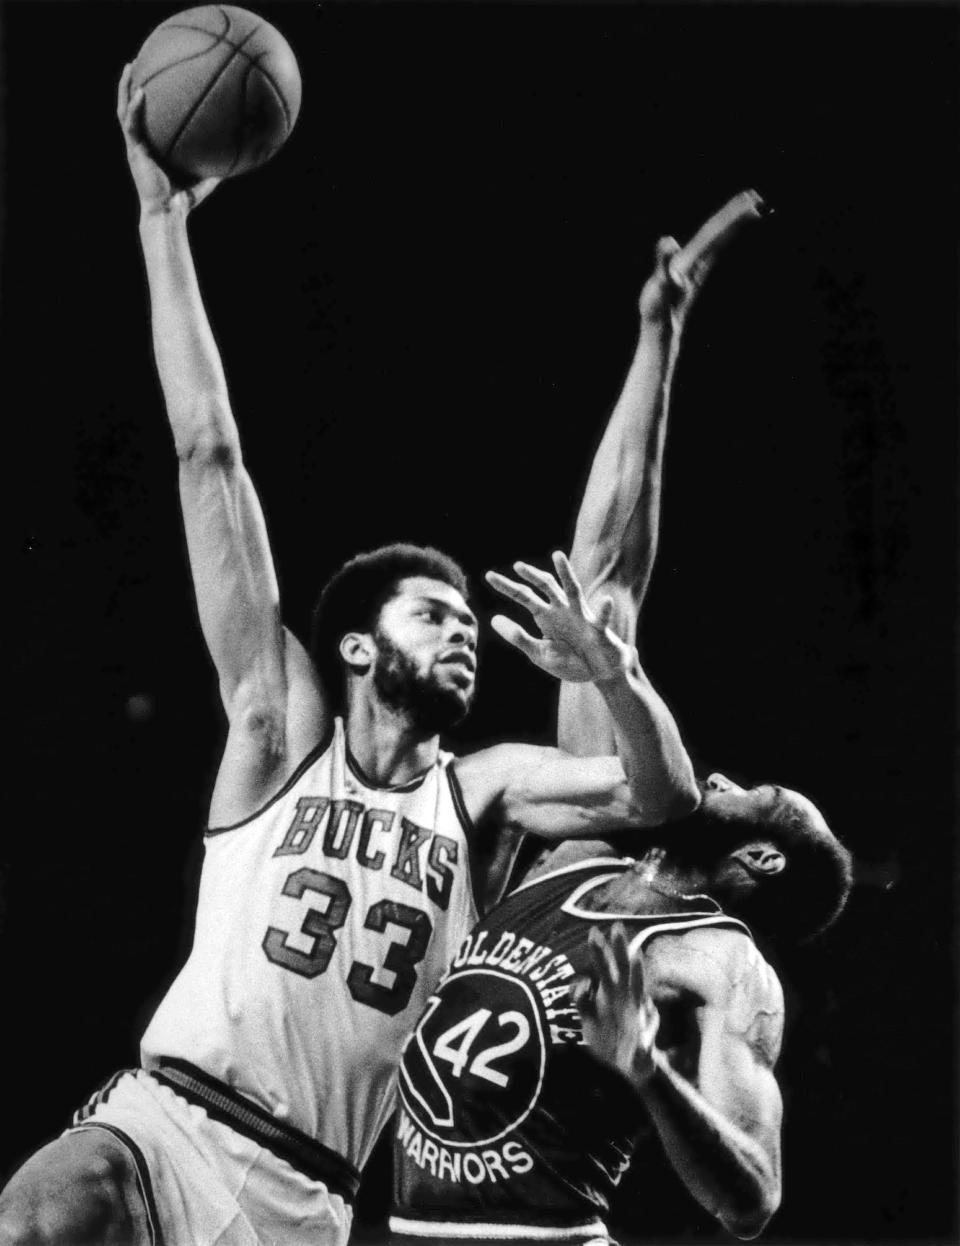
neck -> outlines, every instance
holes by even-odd
[[[684,867],[669,859],[666,847],[655,846],[647,849],[638,860],[635,872],[640,881],[655,889],[678,895],[696,893],[705,889],[708,881],[705,871],[692,867]]]
[[[347,743],[354,757],[366,776],[378,786],[395,786],[411,781],[436,762],[439,749],[438,735],[427,736],[413,725],[407,713],[387,707],[374,697],[360,693],[350,697],[345,722]]]

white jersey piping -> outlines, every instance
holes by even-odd
[[[597,1220],[569,1226],[542,1226],[477,1222],[458,1222],[414,1220],[399,1216],[390,1216],[389,1227],[392,1232],[424,1237],[439,1237],[462,1240],[486,1239],[491,1240],[518,1239],[533,1241],[573,1240],[588,1237],[598,1237],[608,1241],[607,1230],[602,1222]]]

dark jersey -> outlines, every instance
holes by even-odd
[[[578,1225],[596,1230],[647,1118],[639,1096],[624,1078],[595,1059],[584,1044],[579,1015],[569,995],[573,982],[589,965],[588,933],[592,926],[622,920],[627,928],[632,952],[659,933],[713,924],[750,932],[706,896],[670,896],[636,882],[630,913],[596,912],[590,903],[632,863],[606,858],[583,861],[522,884],[479,923],[463,943],[405,1046],[400,1069],[400,1102],[395,1143],[395,1231],[430,1236],[522,1237],[524,1225],[535,1235],[552,1225],[563,1239]]]

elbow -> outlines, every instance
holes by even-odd
[[[770,1177],[757,1192],[748,1205],[741,1204],[724,1210],[718,1217],[726,1230],[741,1240],[752,1240],[761,1234],[779,1207],[781,1199],[781,1190],[778,1182]]]
[[[201,467],[215,466],[224,469],[235,469],[240,461],[239,436],[228,404],[225,399],[215,395],[194,400],[181,417],[173,420],[177,456],[182,465]]]
[[[645,796],[642,802],[633,801],[632,820],[636,825],[644,827],[656,827],[678,820],[691,814],[699,807],[701,796],[695,782],[688,784],[675,784],[661,792]]]

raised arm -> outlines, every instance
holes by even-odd
[[[773,972],[746,937],[730,930],[703,928],[657,938],[651,945],[648,962],[638,949],[631,957],[624,928],[618,923],[607,940],[596,929],[590,934],[595,963],[592,980],[578,984],[576,999],[583,1021],[585,1039],[597,1057],[625,1075],[641,1093],[673,1167],[698,1202],[740,1239],[758,1235],[778,1207],[781,1198],[780,1143],[782,1100],[773,1071],[780,1048],[783,1018],[782,990]],[[662,1050],[656,1043],[659,1018],[653,995],[693,1014],[694,1024],[678,1028],[686,1036],[676,1049]]]
[[[179,464],[180,499],[201,628],[216,669],[230,730],[211,810],[212,823],[234,822],[250,814],[323,732],[325,710],[307,654],[281,624],[277,582],[261,507],[243,461],[221,361],[203,306],[187,234],[187,215],[218,184],[211,178],[187,190],[176,190],[149,154],[141,136],[142,91],[130,96],[129,67],[120,82],[118,110],[130,168],[140,202],[140,236],[150,291],[154,351]]]
[[[601,594],[615,601],[610,624],[629,644],[635,643],[637,622],[654,563],[658,539],[662,469],[671,384],[685,323],[697,293],[720,251],[747,223],[758,218],[764,205],[754,191],[745,191],[728,201],[682,248],[673,238],[663,238],[657,244],[654,270],[640,294],[640,337],[623,388],[597,450],[577,517],[570,560],[590,602]],[[566,684],[561,688],[558,718],[558,744],[565,750],[582,756],[612,750],[613,728],[599,695],[591,687]]]

